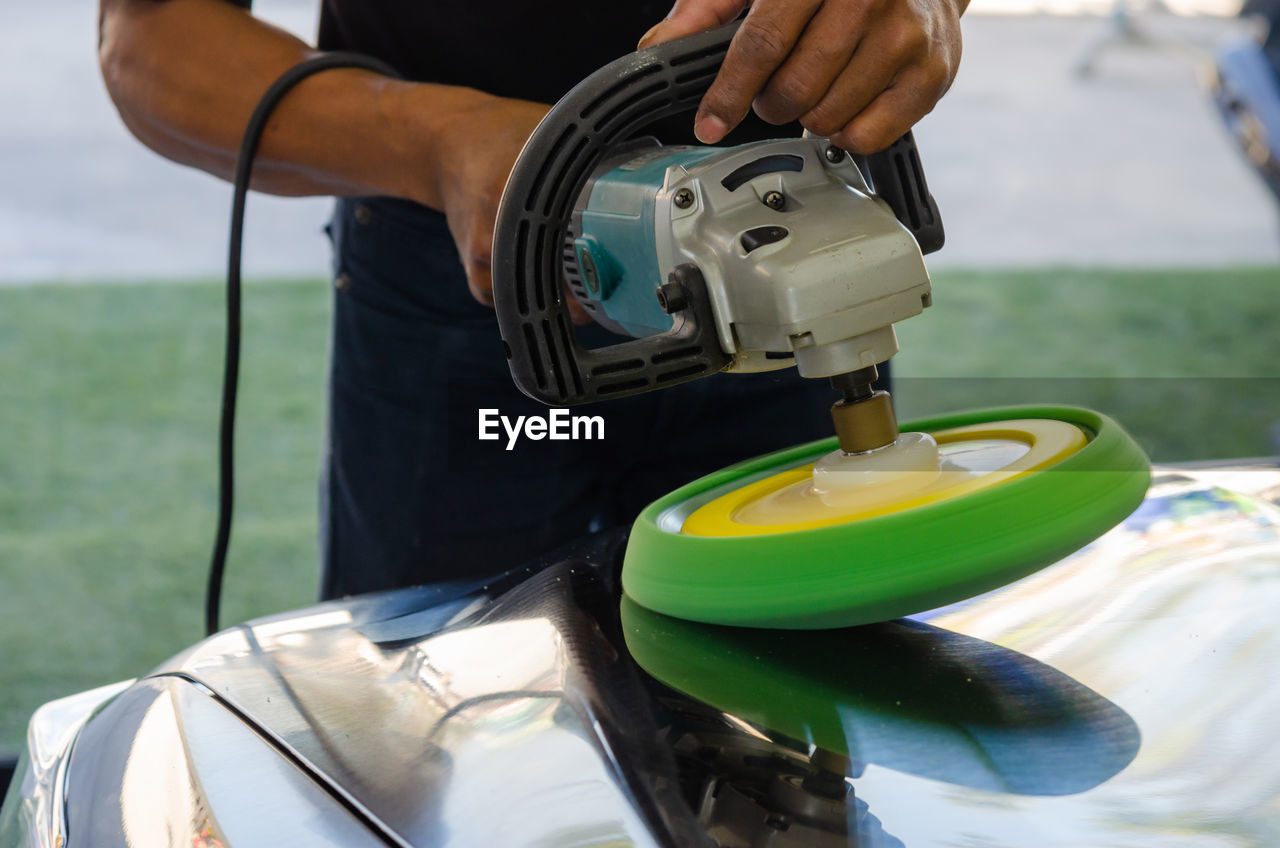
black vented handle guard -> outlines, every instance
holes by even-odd
[[[876,195],[887,202],[897,218],[914,236],[923,254],[935,252],[944,245],[945,235],[939,211],[927,185],[912,132],[908,131],[884,151],[860,159],[863,171],[870,179],[871,186]]]
[[[654,120],[694,110],[715,78],[739,21],[625,56],[593,73],[561,99],[541,122],[522,151],[508,181],[497,218],[492,260],[493,292],[499,324],[513,378],[523,393],[550,405],[567,406],[646,392],[721,371],[731,361],[720,345],[702,275],[694,265],[682,265],[670,277],[686,289],[685,307],[674,313],[675,325],[668,332],[597,349],[584,349],[576,339],[566,303],[562,268],[565,236],[577,197],[600,160]],[[878,195],[885,197],[899,219],[918,236],[925,253],[941,245],[941,223],[925,182],[910,132],[885,152],[868,157],[863,165]]]

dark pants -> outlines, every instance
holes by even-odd
[[[685,482],[748,457],[832,434],[829,407],[835,395],[826,382],[801,379],[793,369],[756,375],[718,375],[660,391],[571,410],[605,418],[604,441],[521,441],[509,452],[505,442],[478,439],[478,409],[497,408],[504,416],[547,415],[547,408],[518,392],[509,375],[493,311],[473,301],[442,215],[414,204],[386,199],[339,200],[331,230],[335,253],[335,304],[333,314],[327,444],[321,488],[322,596],[326,598],[454,578],[485,576],[516,566],[581,534],[631,520],[645,504]],[[585,347],[620,341],[595,325],[579,333]]]

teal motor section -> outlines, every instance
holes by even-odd
[[[599,305],[609,322],[628,335],[639,338],[668,331],[674,320],[660,308],[655,292],[670,269],[660,269],[656,252],[655,219],[657,197],[664,185],[668,169],[675,166],[689,167],[723,150],[710,147],[655,147],[635,156],[597,178],[591,188],[585,208],[580,210],[579,234],[574,240],[574,250],[585,288],[591,300]]]

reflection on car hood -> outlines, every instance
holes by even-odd
[[[896,623],[813,633],[759,632],[677,622],[619,602],[617,575],[624,536],[605,535],[489,584],[404,590],[252,622],[198,644],[131,688],[85,725],[72,756],[67,797],[95,800],[70,806],[69,833],[113,834],[87,844],[142,845],[119,824],[131,793],[152,792],[149,813],[185,830],[183,844],[239,844],[255,797],[268,800],[279,821],[308,821],[307,844],[353,844],[357,830],[377,845],[1029,846],[1280,845],[1280,764],[1267,754],[1280,721],[1280,686],[1272,679],[1280,657],[1280,514],[1265,484],[1253,496],[1219,486],[1199,472],[1158,472],[1146,502],[1125,524],[1074,556],[996,592]],[[168,745],[166,780],[185,773],[165,812],[138,757]]]

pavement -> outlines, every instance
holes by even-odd
[[[953,90],[917,130],[923,164],[947,224],[948,246],[931,260],[932,267],[1121,266],[1167,267],[1280,264],[1280,216],[1275,205],[1227,138],[1206,96],[1202,77],[1214,46],[1243,32],[1243,23],[1225,16],[1150,13],[1136,20],[1153,44],[1120,44],[1104,52],[1089,79],[1072,71],[1090,44],[1108,35],[1110,20],[1096,15],[971,14],[965,19],[965,60]],[[138,144],[123,127],[108,99],[96,68],[96,5],[90,0],[45,0],[8,9],[0,41],[0,159],[0,283],[217,277],[224,267],[230,189],[211,177],[169,163]],[[322,230],[331,203],[323,199],[283,199],[254,195],[248,208],[245,273],[247,277],[327,275],[327,247]],[[304,36],[314,30],[316,0],[257,0],[258,13]]]
[[[8,7],[0,34],[0,113],[10,117],[0,124],[0,272],[0,283],[51,280],[143,280],[222,276],[225,271],[231,192],[228,185],[203,173],[171,163],[143,147],[126,131],[108,97],[97,67],[97,5],[95,0],[43,0]],[[322,230],[332,202],[325,199],[287,199],[253,195],[246,209],[245,276],[328,275],[328,246]],[[259,0],[253,5],[274,22],[301,34],[314,31],[318,0]]]
[[[917,131],[923,164],[947,225],[947,246],[930,264],[975,267],[1068,265],[1165,267],[1274,264],[1280,261],[1280,210],[1222,128],[1203,82],[1215,46],[1244,32],[1235,18],[1146,15],[1136,22],[1154,43],[1147,46],[1117,44],[1102,52],[1090,77],[1081,79],[1074,68],[1090,46],[1111,32],[1108,19],[1084,17],[1001,17],[977,15],[965,21],[965,57],[953,89]]]

